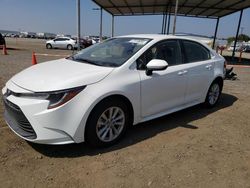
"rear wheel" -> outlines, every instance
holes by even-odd
[[[52,45],[50,44],[46,44],[46,48],[48,49],[52,49]]]
[[[211,85],[209,89],[206,97],[205,104],[208,107],[214,107],[217,103],[220,97],[222,88],[221,84],[217,81],[214,81]]]
[[[73,50],[73,46],[70,44],[68,45],[67,46],[68,51],[69,50]]]
[[[109,146],[113,144],[119,140],[123,135],[125,132],[129,122],[129,112],[127,107],[126,104],[121,101],[115,100],[105,100],[97,105],[91,113],[88,120],[86,130],[86,135],[85,133],[87,143],[88,143],[93,146],[98,147],[105,146]]]

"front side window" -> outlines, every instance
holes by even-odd
[[[123,37],[125,38],[114,38],[110,39],[98,44],[96,44],[81,51],[75,55],[71,56],[69,59],[80,62],[94,64],[94,65],[105,66],[117,67],[123,64],[139,50],[148,43],[151,39],[143,38],[129,38]]]
[[[207,60],[211,58],[211,55],[208,49],[207,49],[201,45],[195,42],[186,40],[182,40],[185,51],[186,57],[186,63],[190,63],[194,62],[203,61]]]
[[[168,41],[160,42],[158,43],[145,52],[137,61],[137,65],[138,69],[143,70],[145,69],[148,62],[153,59],[158,59],[165,60],[169,65],[170,66],[177,65],[182,63],[182,59],[181,48],[179,42],[176,40],[166,40]]]
[[[64,39],[60,38],[56,38],[58,39],[54,39],[54,41],[62,41]]]

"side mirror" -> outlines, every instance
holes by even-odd
[[[168,67],[168,63],[164,60],[158,59],[152,59],[146,66],[146,75],[148,76],[152,75],[153,71],[157,71],[164,70]]]

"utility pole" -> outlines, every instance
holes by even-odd
[[[80,0],[77,0],[77,48],[79,52],[80,49]]]
[[[241,36],[243,33],[244,27],[239,28],[241,29]]]
[[[100,10],[100,28],[99,37],[101,43],[102,40],[102,23],[103,9],[101,8],[94,8],[91,10]]]
[[[99,39],[100,37],[100,42],[102,42],[102,22],[103,10],[104,9],[100,8],[100,34]]]
[[[114,15],[112,15],[111,26],[111,37],[114,37]]]

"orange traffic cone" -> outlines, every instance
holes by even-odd
[[[3,55],[8,55],[5,43],[3,46]]]
[[[36,57],[34,51],[32,54],[32,65],[38,64],[37,63]]]

